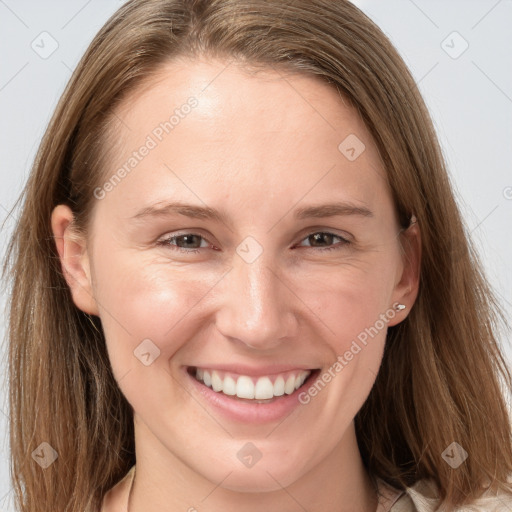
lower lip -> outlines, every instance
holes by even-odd
[[[193,387],[204,401],[232,421],[255,424],[263,424],[281,420],[287,416],[298,407],[302,405],[297,397],[308,387],[309,383],[320,372],[317,370],[313,371],[308,377],[302,386],[289,395],[284,395],[280,397],[275,397],[272,402],[264,403],[260,403],[241,400],[228,396],[221,392],[216,392],[199,381],[189,373],[185,367],[185,375],[191,382]]]

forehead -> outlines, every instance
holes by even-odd
[[[189,194],[194,193],[206,202],[212,200],[214,193],[222,192],[224,198],[229,195],[227,185],[248,200],[259,202],[261,194],[274,199],[287,195],[293,201],[307,193],[341,190],[367,204],[377,195],[387,193],[387,180],[375,145],[366,127],[355,109],[349,105],[334,87],[313,76],[268,68],[255,71],[234,62],[218,60],[176,60],[166,64],[140,88],[126,98],[115,113],[109,164],[105,177],[107,181],[121,168],[125,168],[122,179],[108,199],[126,202],[128,196],[138,204],[145,200],[162,200],[179,189]]]

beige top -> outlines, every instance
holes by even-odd
[[[378,478],[377,480],[381,497],[376,512],[435,512],[437,508],[438,497],[435,485],[430,480],[421,480],[404,491],[397,490]],[[128,512],[128,499],[135,473],[135,464],[120,482],[119,482],[105,494],[100,512]],[[512,495],[501,493],[497,494],[487,493],[471,505],[464,505],[451,512],[512,512]]]

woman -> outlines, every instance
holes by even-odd
[[[501,386],[512,382],[496,338],[500,311],[465,235],[429,115],[406,66],[381,31],[352,4],[345,1],[189,1],[137,0],[126,3],[101,29],[75,71],[43,139],[25,194],[24,207],[8,253],[14,275],[10,324],[11,442],[15,490],[22,511],[305,510],[367,511],[506,510],[511,507],[512,450],[510,424]]]

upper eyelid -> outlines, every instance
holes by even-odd
[[[183,231],[185,232],[174,234],[165,235],[163,236],[158,238],[157,242],[160,241],[160,242],[164,241],[173,240],[173,239],[188,235],[193,235],[198,236],[205,240],[212,245],[215,245],[210,242],[210,241],[205,235],[198,232],[190,231]]]
[[[299,241],[303,241],[306,238],[312,235],[319,233],[328,234],[333,235],[347,241],[348,242],[352,241],[352,236],[347,233],[338,233],[334,230],[330,229],[315,229],[311,229],[313,230],[308,229],[300,235],[301,237]]]

